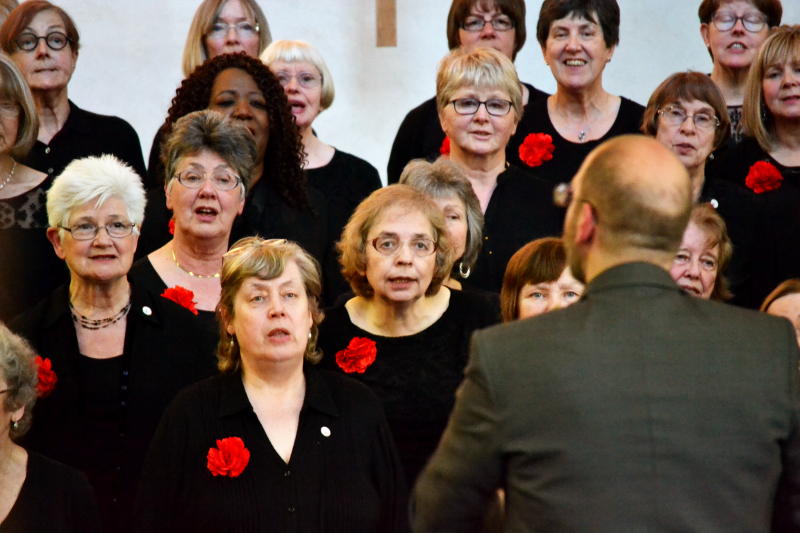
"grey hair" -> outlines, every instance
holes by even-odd
[[[476,260],[480,251],[482,243],[482,230],[484,223],[484,218],[479,201],[468,179],[460,168],[456,164],[445,158],[440,158],[433,163],[421,159],[413,160],[407,164],[402,173],[399,182],[411,186],[435,200],[454,197],[458,198],[464,204],[467,222],[467,240],[463,256],[454,260],[461,261],[463,267],[471,268]]]
[[[213,110],[201,110],[187,114],[176,121],[171,133],[162,146],[161,157],[165,173],[165,185],[169,184],[175,175],[179,161],[184,157],[206,150],[213,152],[226,161],[234,170],[241,179],[243,198],[251,181],[257,158],[257,151],[254,139],[245,126]]]
[[[69,217],[74,209],[96,199],[96,207],[100,208],[109,198],[118,197],[125,203],[128,219],[138,227],[143,222],[146,200],[145,191],[140,177],[131,167],[112,155],[105,154],[100,156],[94,156],[73,160],[54,181],[47,194],[47,206],[48,222],[51,227],[65,226],[69,224]]]
[[[34,352],[27,341],[12,332],[0,320],[0,373],[8,389],[3,400],[4,409],[8,412],[24,407],[24,413],[21,419],[10,428],[10,437],[15,440],[25,434],[30,426],[33,406],[36,400],[36,389],[38,381]]]
[[[305,41],[293,40],[278,40],[270,44],[263,52],[260,57],[261,61],[267,66],[276,61],[282,61],[288,63],[304,62],[313,65],[321,75],[321,92],[320,105],[323,110],[329,108],[334,99],[335,90],[332,76],[324,60],[318,50],[313,46]]]

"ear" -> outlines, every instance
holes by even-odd
[[[56,254],[59,259],[65,260],[65,254],[62,246],[59,232],[59,228],[52,227],[48,227],[46,231],[46,235],[52,246]]]
[[[442,110],[437,111],[437,112],[441,128],[445,135],[449,137],[449,133],[447,127],[446,121],[444,119],[443,114],[443,110]]]
[[[606,63],[610,62],[614,54],[616,49],[616,45],[609,47],[606,53]]]
[[[575,239],[576,243],[591,243],[594,239],[597,225],[592,207],[588,203],[584,202],[581,206],[578,216],[578,220],[575,235]]]
[[[173,211],[172,202],[171,203],[170,193],[172,188],[171,185],[173,180],[169,180],[169,182],[165,183],[164,188],[166,202],[166,206],[168,210]]]
[[[237,210],[237,215],[241,215],[243,213],[243,209],[245,204],[245,200],[244,196],[242,196]]]
[[[709,31],[709,27],[708,23],[701,23],[700,28],[700,33],[706,48],[710,48]]]

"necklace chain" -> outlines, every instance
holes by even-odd
[[[78,323],[83,329],[96,330],[106,328],[118,322],[127,316],[131,308],[131,303],[130,301],[118,312],[110,317],[99,319],[91,319],[77,312],[71,301],[69,305],[72,316],[74,322]]]
[[[207,275],[195,273],[191,271],[184,268],[178,261],[173,246],[171,253],[172,259],[176,266],[180,270],[192,277],[203,279],[220,278],[220,271],[213,274]]]
[[[13,178],[14,174],[17,164],[16,160],[13,160],[13,163],[11,168],[7,175],[7,177],[1,182],[0,183],[0,190],[3,190],[9,182],[10,183]]]

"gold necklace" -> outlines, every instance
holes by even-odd
[[[184,272],[190,276],[201,279],[205,279],[218,278],[221,276],[219,271],[211,275],[198,274],[186,269],[180,265],[178,261],[173,247],[171,250],[172,259],[178,269]]]

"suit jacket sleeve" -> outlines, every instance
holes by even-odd
[[[464,532],[480,530],[488,503],[501,483],[503,466],[500,445],[500,420],[486,364],[492,361],[491,354],[486,354],[485,334],[479,333],[473,336],[470,361],[465,372],[465,378],[456,394],[456,402],[448,424],[436,452],[419,478],[414,491],[411,511],[413,530],[418,533],[431,532]]]

